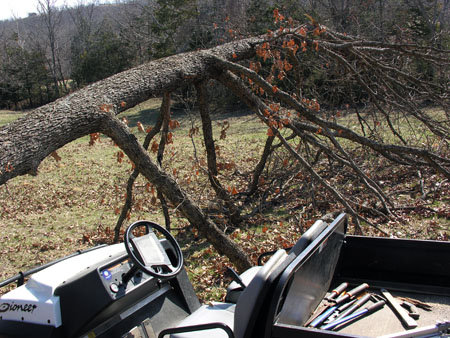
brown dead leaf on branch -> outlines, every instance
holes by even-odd
[[[100,133],[92,133],[89,135],[90,137],[89,145],[92,146],[98,141],[99,143],[100,141]]]

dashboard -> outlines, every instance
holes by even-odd
[[[120,336],[147,318],[156,332],[176,320],[180,320],[199,307],[199,302],[183,268],[175,275],[164,275],[169,271],[174,271],[178,265],[182,267],[178,259],[179,255],[173,243],[166,239],[160,239],[150,230],[143,236],[131,238],[133,251],[132,259],[123,243],[99,247],[89,251],[67,257],[33,274],[27,283],[0,297],[0,334],[16,336],[19,331],[21,337],[61,338],[80,337],[103,337]],[[142,263],[144,270],[134,263],[137,257]],[[149,273],[154,271],[155,275]]]
[[[111,317],[132,306],[147,296],[157,292],[164,286],[164,282],[144,272],[137,269],[127,254],[123,255],[100,265],[81,276],[76,278],[61,285],[55,290],[55,295],[60,297],[62,320],[67,337],[79,332],[80,328],[84,330],[92,328]],[[165,240],[158,241],[157,245],[151,249],[147,247],[139,251],[153,251],[153,256],[158,251],[157,255],[168,261],[172,249],[170,243]],[[123,278],[128,274],[130,278]]]

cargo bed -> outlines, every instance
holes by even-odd
[[[339,257],[330,285],[324,290],[315,281],[322,281],[326,287],[328,278],[319,275],[328,273],[329,269],[324,263],[320,269],[317,264],[329,261],[334,255],[328,251],[328,260],[323,251],[318,245],[308,259],[292,268],[295,272],[285,281],[281,280],[278,289],[283,289],[283,285],[289,285],[289,290],[285,289],[287,299],[295,295],[292,289],[299,290],[314,289],[308,293],[322,298],[336,286],[347,281],[351,287],[365,283],[370,284],[368,291],[379,295],[381,288],[387,289],[398,300],[400,296],[425,303],[431,307],[431,312],[418,307],[419,317],[416,321],[419,327],[436,324],[436,322],[450,319],[450,242],[444,242],[365,237],[357,236],[336,236],[343,229],[335,229],[335,252]],[[295,321],[295,309],[291,308],[289,315],[283,315],[283,308],[276,317],[271,335],[273,337],[329,337],[333,336],[350,337],[366,336],[375,337],[409,330],[389,305],[385,305],[382,309],[341,327],[334,331],[328,331],[304,326],[304,317],[301,313]],[[306,302],[300,302],[298,307],[304,307]],[[333,241],[333,235],[325,241]],[[303,278],[295,277],[299,272]],[[296,281],[304,286],[295,285]]]

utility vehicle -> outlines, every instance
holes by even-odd
[[[338,336],[342,337],[379,336],[397,332],[409,332],[389,306],[382,306],[371,313],[329,330],[310,325],[317,309],[334,296],[332,291],[344,282],[352,288],[363,283],[368,284],[368,290],[374,295],[361,310],[381,299],[380,288],[387,288],[395,297],[403,296],[431,307],[426,310],[419,308],[418,327],[434,325],[437,319],[450,319],[450,242],[444,242],[364,237],[346,235],[347,216],[342,214],[329,223],[318,221],[301,236],[293,247],[265,254],[260,260],[260,264],[238,275],[228,288],[224,302],[201,305],[184,269],[182,252],[176,240],[166,229],[150,221],[137,221],[127,228],[123,243],[97,247],[80,252],[14,277],[0,284],[1,287],[17,281],[18,287],[0,297],[0,337],[46,337],[51,338],[68,337],[171,337],[175,338],[204,337],[254,337],[273,338]],[[442,327],[438,334],[444,337],[447,333]]]

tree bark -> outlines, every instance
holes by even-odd
[[[247,194],[250,196],[250,195],[254,194],[258,187],[259,181],[262,173],[266,165],[267,160],[272,152],[272,145],[275,138],[274,136],[268,136],[266,140],[265,146],[262,154],[260,160],[256,166],[253,173],[253,177],[251,182],[249,186]]]
[[[136,169],[134,169],[128,180],[127,184],[126,193],[126,199],[120,215],[117,222],[115,227],[115,231],[114,242],[119,242],[120,230],[131,209],[132,205],[133,195],[133,189],[135,181],[139,175],[139,171]],[[164,94],[159,115],[155,125],[147,134],[143,144],[143,149],[147,150],[154,136],[159,133],[163,123],[164,110],[169,108],[170,103],[167,101],[171,99],[169,94]]]
[[[162,163],[164,155],[165,148],[168,141],[169,132],[170,112],[171,101],[170,97],[170,93],[166,92],[163,97],[163,103],[161,107],[161,112],[163,120],[161,135],[160,141],[157,154],[157,162],[162,169]],[[160,190],[157,191],[157,196],[160,201],[165,221],[165,225],[166,229],[170,231],[171,225],[169,212],[168,208],[167,203],[164,196]]]

